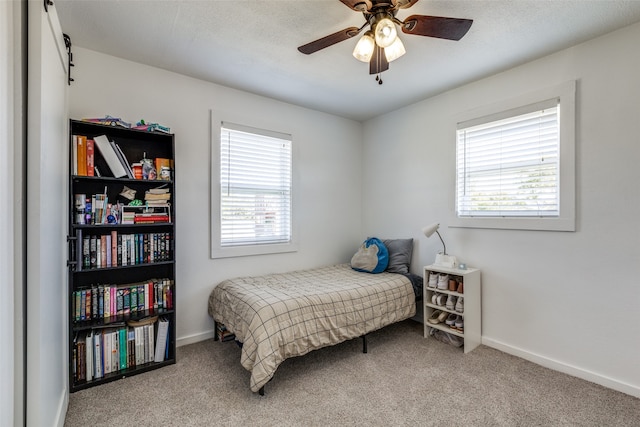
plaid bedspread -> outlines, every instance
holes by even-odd
[[[358,337],[393,323],[412,317],[415,313],[415,296],[410,280],[402,275],[391,273],[369,274],[352,270],[348,263],[328,267],[255,277],[244,277],[224,281],[215,287],[209,297],[208,312],[215,321],[223,323],[242,342],[241,365],[251,372],[250,389],[256,392],[272,378],[279,365],[287,358],[303,355],[313,350]]]

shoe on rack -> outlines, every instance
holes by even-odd
[[[437,301],[437,305],[441,306],[445,306],[447,299],[447,295],[445,294],[438,294]]]
[[[437,288],[440,290],[447,290],[448,288],[448,282],[449,278],[448,274],[442,273],[438,276],[437,284]]]
[[[461,280],[459,283],[458,281],[457,292],[458,293],[463,294],[463,283]]]
[[[436,288],[438,279],[438,274],[434,272],[430,272],[429,277],[428,283],[428,287],[432,288]]]
[[[439,295],[441,295],[442,294],[434,293],[433,292],[431,299],[431,303],[435,305],[437,304],[437,299]]]
[[[454,325],[455,327],[459,332],[463,332],[464,330],[464,325],[463,316],[459,315],[458,315],[455,321]]]
[[[459,297],[455,305],[455,311],[462,313],[464,310],[464,308],[463,297]]]
[[[429,323],[434,324],[442,323],[447,317],[448,313],[445,312],[440,310],[435,310],[431,315],[429,319],[428,320]]]
[[[456,280],[452,278],[450,278],[449,281],[449,285],[448,290],[451,291],[455,292],[457,290],[458,284]]]
[[[446,308],[449,310],[454,310],[454,309],[456,305],[456,297],[452,295],[448,295],[448,297],[446,303]]]
[[[458,315],[451,313],[452,314],[448,314],[448,315],[445,322],[448,326],[453,327],[458,316]]]
[[[438,318],[442,312],[441,310],[434,310],[431,315],[427,321],[430,323],[435,324],[439,323],[437,319],[439,319]]]

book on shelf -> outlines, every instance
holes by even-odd
[[[127,174],[127,178],[134,179],[134,174],[130,164],[125,155],[118,144],[117,144],[112,141],[110,141],[112,145],[115,149],[119,159],[124,166]]]
[[[103,378],[103,359],[102,340],[100,334],[93,334],[94,347],[93,345],[94,351],[94,360],[93,358],[94,366],[94,378]]]
[[[71,162],[72,174],[74,175],[78,175],[78,146],[77,135],[72,135],[71,157]]]
[[[169,324],[168,320],[164,318],[160,318],[158,324],[158,329],[157,333],[155,353],[154,357],[154,361],[159,362],[165,360],[165,351],[168,343],[167,340]]]
[[[127,172],[112,143],[105,135],[101,135],[94,138],[95,144],[111,171],[114,177],[118,178],[127,176]]]
[[[169,193],[159,194],[155,194],[147,192],[145,194],[145,201],[154,201],[161,200],[165,202],[166,204],[166,201],[170,200],[171,194]]]
[[[92,380],[94,375],[94,363],[95,365],[93,354],[94,354],[93,349],[93,331],[89,331],[85,338],[85,357],[86,361],[85,366],[85,377],[87,381]]]
[[[94,168],[95,152],[95,141],[91,139],[86,139],[86,168],[87,176],[94,176],[95,174]]]
[[[87,138],[83,135],[76,135],[77,149],[77,176],[87,176],[87,169],[86,158],[87,154],[86,143]]]

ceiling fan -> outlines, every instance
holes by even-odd
[[[353,10],[362,13],[366,22],[360,27],[350,27],[298,47],[301,53],[310,54],[358,35],[365,27],[370,26],[358,42],[353,52],[354,57],[363,62],[370,62],[370,74],[378,74],[375,80],[382,84],[379,74],[389,68],[389,63],[405,54],[405,48],[397,34],[396,24],[400,27],[405,34],[409,34],[453,40],[459,40],[467,33],[474,20],[422,15],[411,15],[402,21],[396,18],[396,13],[401,9],[407,9],[414,5],[419,0],[339,0]]]

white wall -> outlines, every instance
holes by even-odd
[[[10,2],[0,2],[0,57],[8,59],[0,64],[0,92],[7,95],[0,102],[0,200],[14,200],[15,190],[13,160],[15,155],[13,146],[15,119],[13,111],[20,104],[14,100],[12,89],[13,84],[17,81],[14,75],[16,54],[14,50],[14,40],[19,44],[19,23],[14,27],[13,22],[15,4]],[[0,300],[0,341],[12,349],[19,343],[15,340],[14,321],[15,312],[20,310],[14,310],[14,234],[13,229],[15,222],[14,211],[11,207],[5,211],[5,215],[0,216],[0,281],[3,291],[3,296]],[[0,412],[10,425],[14,422],[14,388],[16,383],[21,382],[20,375],[15,373],[15,356],[14,351],[2,351],[0,355]]]
[[[360,123],[302,108],[80,48],[74,47],[73,83],[70,90],[70,117],[77,119],[110,115],[134,122],[143,119],[169,126],[176,137],[176,181],[177,307],[178,315],[177,334],[180,345],[212,336],[212,321],[207,314],[207,298],[213,287],[223,279],[237,276],[263,274],[349,261],[361,240],[361,175],[362,129]],[[299,199],[295,204],[294,214],[299,221],[299,250],[295,253],[211,260],[209,215],[210,205],[210,109],[229,112],[236,120],[244,114],[254,127],[256,122],[272,130],[293,133],[294,159],[299,179],[294,190]]]
[[[640,180],[638,135],[640,131],[640,56],[635,55],[640,34],[640,23],[605,36],[409,106],[365,123],[364,130],[364,164],[363,225],[365,233],[410,235],[420,240],[415,269],[432,262],[441,245],[437,238],[426,239],[420,232],[421,226],[438,221],[449,253],[470,265],[482,269],[482,325],[483,343],[546,365],[640,397],[640,320],[638,279],[640,271],[640,198],[636,187]],[[577,80],[576,166],[577,232],[551,232],[446,228],[453,208],[455,139],[454,116],[458,113],[572,79]]]

